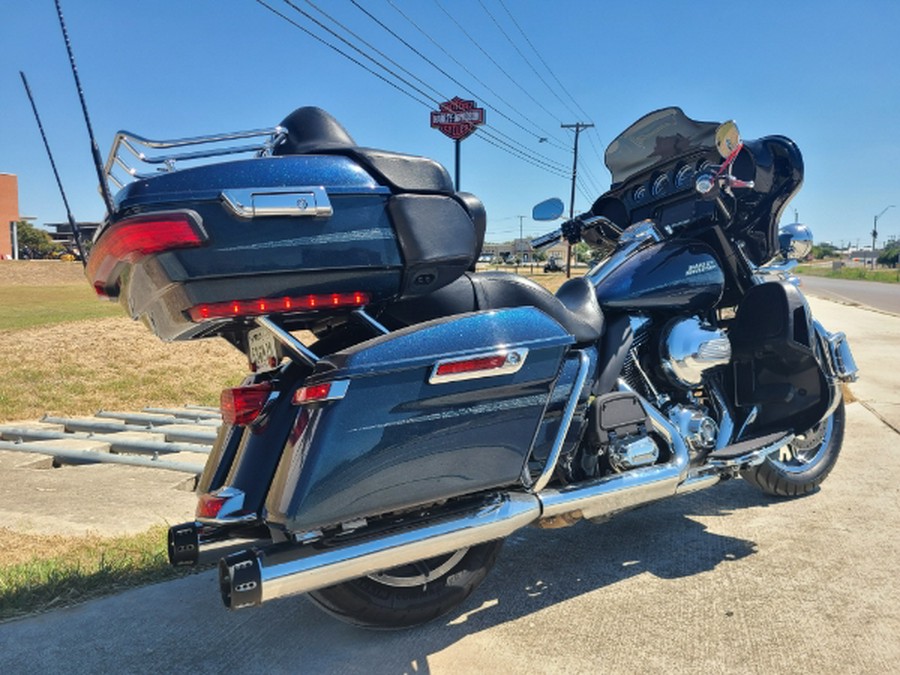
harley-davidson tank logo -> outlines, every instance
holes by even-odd
[[[717,268],[717,264],[713,261],[703,261],[705,262],[694,263],[689,265],[685,273],[685,277],[691,276],[708,272],[715,271]]]

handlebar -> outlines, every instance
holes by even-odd
[[[611,235],[618,236],[623,231],[614,222],[604,216],[583,214],[564,222],[559,228],[533,239],[532,248],[540,249],[551,245],[564,238],[573,244],[580,242],[584,231],[591,229],[600,229]]]

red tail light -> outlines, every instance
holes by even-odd
[[[435,376],[446,376],[492,370],[503,367],[506,363],[507,358],[505,354],[500,355],[443,363],[439,364],[435,370]]]
[[[205,237],[195,217],[183,212],[149,214],[127,219],[111,224],[103,233],[91,252],[87,267],[87,275],[99,295],[107,295],[110,284],[114,281],[111,276],[116,266],[121,262],[134,262],[147,255],[178,249],[197,247],[204,243]]]
[[[293,405],[301,405],[341,399],[345,396],[349,386],[349,380],[334,380],[334,381],[311,385],[296,390],[292,399]]]
[[[250,424],[258,418],[270,396],[272,391],[272,386],[266,382],[258,384],[226,389],[221,393],[220,404],[223,419],[226,423],[237,426],[244,426]]]
[[[194,322],[201,322],[208,319],[255,316],[273,314],[312,311],[334,308],[362,307],[370,302],[370,294],[362,292],[320,294],[275,298],[262,298],[251,300],[238,300],[197,305],[189,309],[189,315]]]
[[[216,518],[222,507],[227,501],[227,497],[221,496],[217,496],[210,494],[202,494],[199,498],[195,514],[197,518]]]

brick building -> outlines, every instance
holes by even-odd
[[[10,223],[20,220],[18,197],[17,175],[12,174],[0,173],[0,259],[7,259],[12,257],[13,248]]]

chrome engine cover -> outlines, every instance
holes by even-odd
[[[673,384],[682,387],[696,387],[701,384],[703,373],[709,369],[730,363],[732,353],[730,340],[725,332],[705,324],[697,317],[673,319],[664,329],[660,349],[661,362],[664,372]]]
[[[616,471],[620,472],[655,463],[659,456],[659,448],[650,436],[636,436],[617,441],[610,444],[608,456],[611,467]]]

